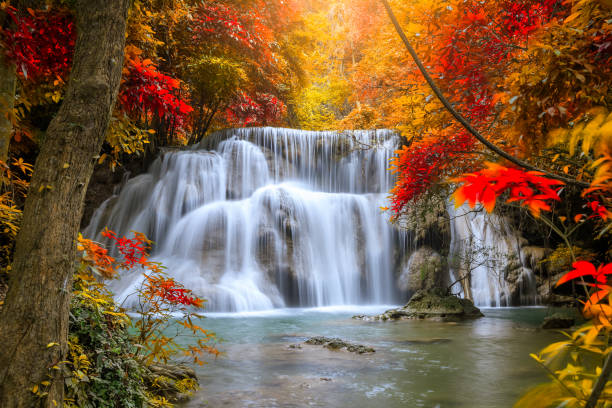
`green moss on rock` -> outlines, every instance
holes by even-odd
[[[381,320],[383,321],[392,320],[423,319],[441,321],[459,321],[477,318],[484,316],[480,310],[468,299],[462,299],[452,295],[447,295],[444,290],[440,289],[421,290],[414,294],[407,304],[400,308],[389,310],[380,315],[372,316],[354,316],[355,319],[370,320]]]

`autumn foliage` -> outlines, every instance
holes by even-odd
[[[128,61],[124,74],[124,79],[119,99],[122,109],[134,117],[141,120],[151,120],[155,117],[161,120],[170,121],[172,128],[178,128],[184,131],[187,124],[189,115],[194,109],[184,100],[185,94],[179,80],[159,72],[151,60],[134,57]]]
[[[18,74],[26,80],[38,82],[43,81],[52,81],[66,77],[70,71],[76,38],[76,34],[73,19],[69,12],[65,10],[39,11],[28,9],[26,15],[20,15],[14,7],[7,7],[5,11],[13,23],[9,28],[0,30],[3,40],[7,57],[16,64]]]
[[[238,95],[236,100],[226,109],[227,122],[238,127],[252,125],[258,126],[275,124],[279,123],[286,110],[285,104],[273,95],[264,93],[258,93],[252,97],[243,92]]]
[[[203,354],[219,355],[219,351],[214,347],[215,335],[194,323],[195,318],[199,318],[196,311],[204,308],[204,300],[196,296],[192,292],[164,273],[162,265],[148,260],[151,243],[142,233],[134,233],[134,238],[120,237],[111,230],[103,230],[102,235],[110,241],[119,253],[120,259],[110,257],[108,249],[94,241],[79,237],[79,250],[83,251],[83,261],[92,273],[106,279],[113,279],[119,271],[132,271],[137,270],[142,273],[143,283],[134,295],[139,298],[138,320],[130,321],[137,332],[137,341],[147,351],[142,357],[146,364],[157,362],[167,362],[171,357],[184,356],[192,358],[195,363],[204,365]],[[175,321],[186,328],[192,335],[193,344],[178,343],[174,337],[167,334],[167,330]],[[129,320],[122,310],[121,315]],[[177,321],[177,315],[183,315]]]
[[[392,200],[392,211],[396,214],[401,213],[405,204],[414,200],[426,192],[433,184],[444,176],[449,167],[457,165],[456,161],[465,157],[475,147],[473,137],[465,132],[461,132],[453,137],[443,137],[430,139],[409,146],[405,146],[401,149],[396,151],[396,156],[391,159],[390,164],[391,172],[397,175],[397,181],[395,187],[391,190]]]
[[[486,168],[477,172],[463,175],[452,180],[460,184],[453,194],[453,198],[456,206],[461,206],[466,200],[472,209],[480,202],[488,212],[492,212],[498,197],[507,191],[509,196],[507,203],[517,202],[521,205],[526,207],[537,218],[542,210],[547,211],[551,210],[550,200],[560,201],[561,199],[558,194],[559,188],[564,182],[543,177],[543,173],[534,171],[525,171],[521,169],[505,167],[494,163],[486,163]]]

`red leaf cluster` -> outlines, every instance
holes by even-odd
[[[174,128],[185,128],[189,114],[194,110],[185,100],[181,99],[181,84],[180,80],[173,78],[158,71],[152,61],[135,58],[129,60],[127,66],[124,70],[124,79],[119,98],[122,107],[125,111],[138,118],[142,115],[155,115],[159,118],[167,120],[174,124]]]
[[[609,279],[609,275],[612,275],[612,264],[600,265],[597,269],[592,263],[585,261],[578,261],[573,264],[574,269],[565,275],[557,282],[556,286],[559,286],[574,279],[588,277],[592,279],[595,283],[587,283],[587,285],[596,289],[596,290],[585,303],[583,312],[587,318],[593,318],[598,325],[612,326],[612,307],[608,304],[600,303],[608,297],[612,291],[612,287],[608,283]]]
[[[397,215],[401,212],[405,205],[420,197],[430,186],[434,182],[440,179],[444,172],[445,166],[472,150],[474,143],[473,138],[465,132],[461,132],[453,137],[439,137],[432,141],[427,141],[411,147],[405,146],[400,150],[395,151],[396,156],[391,159],[391,172],[397,176],[395,187],[391,191],[392,211]]]
[[[244,47],[251,48],[255,47],[257,38],[250,33],[243,22],[239,13],[234,9],[228,6],[203,3],[195,10],[193,21],[195,24],[193,34],[193,39],[205,38],[210,36],[220,38],[225,37],[238,42]]]
[[[130,268],[136,265],[147,265],[148,263],[147,257],[149,241],[141,234],[136,234],[135,239],[129,239],[124,236],[120,238],[112,231],[106,229],[100,234],[113,241],[124,258],[124,264],[122,267]]]
[[[51,10],[45,11],[28,9],[28,15],[19,15],[15,8],[9,6],[4,10],[13,22],[7,29],[0,29],[3,46],[8,59],[16,64],[18,74],[24,79],[36,82],[47,81],[52,81],[59,78],[64,79],[70,71],[76,38],[76,32],[72,16],[68,12],[60,10]]]
[[[174,305],[193,306],[199,308],[203,307],[203,300],[195,296],[191,295],[191,291],[183,287],[171,278],[166,278],[160,275],[155,275],[146,275],[148,292],[153,296],[157,296],[166,302]]]
[[[534,216],[538,217],[541,210],[549,211],[551,207],[547,201],[552,200],[560,201],[557,187],[564,184],[563,182],[543,177],[543,173],[508,167],[493,163],[486,163],[486,168],[474,173],[466,174],[452,180],[462,185],[453,193],[456,207],[461,206],[466,200],[473,209],[478,202],[489,212],[493,211],[498,196],[508,191],[509,195],[507,202],[518,202],[522,205],[527,207]]]
[[[257,93],[252,97],[242,91],[238,96],[236,101],[229,106],[226,110],[226,119],[230,124],[240,126],[258,126],[274,124],[279,122],[286,111],[286,105],[273,95],[265,93]]]
[[[610,217],[610,214],[606,207],[607,206],[602,205],[599,201],[594,200],[587,203],[587,207],[594,213],[588,218],[599,218],[605,221]]]
[[[91,263],[97,270],[100,274],[106,278],[111,278],[116,274],[115,265],[115,259],[108,255],[108,250],[90,240],[85,239],[79,236],[79,244],[78,249],[85,252],[84,259],[87,262]]]

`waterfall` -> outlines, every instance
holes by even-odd
[[[157,158],[146,173],[128,180],[117,195],[105,201],[95,213],[83,235],[100,240],[99,232],[106,226],[121,236],[141,231],[155,242],[151,259],[160,262],[167,268],[167,273],[207,300],[208,311],[250,311],[292,306],[309,307],[363,304],[394,304],[407,300],[398,272],[417,248],[412,234],[390,224],[378,207],[385,205],[387,193],[393,184],[388,162],[399,144],[399,137],[390,131],[314,132],[275,128],[247,128],[221,131],[211,135],[199,145],[183,150],[168,151]],[[449,255],[450,283],[470,271],[470,284],[456,291],[482,306],[535,303],[533,272],[525,264],[517,234],[500,218],[449,205],[451,240]],[[132,295],[143,281],[140,271],[125,272],[109,284],[117,297],[128,306],[137,300]]]
[[[470,209],[466,204],[456,209],[453,203],[448,203],[447,209],[450,217],[451,237],[449,260],[451,283],[469,274],[468,283],[456,288],[455,293],[471,298],[477,306],[500,306],[537,304],[535,276],[526,258],[522,253],[521,248],[526,242],[517,231],[513,230],[505,219],[494,214],[487,214],[482,208]]]
[[[394,282],[394,257],[402,240],[397,237],[403,233],[391,226],[378,207],[385,204],[387,192],[394,182],[388,171],[388,162],[400,140],[391,131],[315,132],[270,128],[249,128],[223,131],[213,134],[202,143],[188,150],[166,152],[155,161],[147,173],[129,180],[118,195],[107,200],[96,212],[83,235],[94,238],[105,226],[121,235],[129,235],[131,231],[143,232],[156,243],[151,257],[165,266],[169,274],[207,300],[208,311],[249,311],[291,306],[312,306],[397,303],[399,299]],[[139,272],[127,272],[110,284],[120,301],[135,302],[132,295],[143,280]]]

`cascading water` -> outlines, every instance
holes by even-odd
[[[468,275],[467,284],[461,286],[457,285],[455,292],[471,298],[477,306],[494,306],[527,305],[537,303],[535,276],[521,250],[521,246],[525,241],[517,232],[513,230],[504,219],[493,214],[488,214],[481,208],[472,211],[466,204],[456,209],[450,202],[447,209],[450,216],[451,238],[449,262],[450,266],[451,283]],[[510,289],[509,280],[513,280],[514,291]]]
[[[129,235],[131,231],[141,231],[157,243],[152,257],[166,266],[169,274],[208,300],[209,311],[247,311],[289,306],[311,306],[394,303],[398,301],[393,274],[393,257],[402,241],[379,209],[392,182],[387,163],[400,140],[390,131],[357,131],[346,134],[268,128],[219,131],[191,150],[168,152],[155,161],[148,173],[129,180],[119,195],[107,200],[96,212],[84,235],[94,237],[105,226],[122,235]],[[141,283],[142,277],[136,272],[125,274],[111,284],[118,297],[130,304],[130,296]]]
[[[165,153],[154,162],[148,172],[129,180],[119,194],[104,202],[83,234],[94,239],[105,226],[121,235],[130,235],[131,231],[143,232],[156,243],[152,257],[167,267],[168,273],[208,301],[209,311],[249,311],[291,306],[315,306],[361,304],[389,304],[404,301],[395,281],[403,259],[417,253],[409,233],[393,227],[379,209],[393,183],[387,163],[399,143],[399,138],[391,131],[317,132],[271,128],[249,128],[217,132],[192,149]],[[457,291],[471,297],[479,306],[498,306],[510,304],[531,304],[535,302],[533,273],[526,267],[513,231],[500,218],[451,206],[447,209],[451,219],[450,282],[470,271],[469,285]],[[142,279],[139,272],[128,272],[110,284],[118,298],[129,306]],[[513,253],[519,260],[520,299],[512,299],[503,271],[507,269]]]

